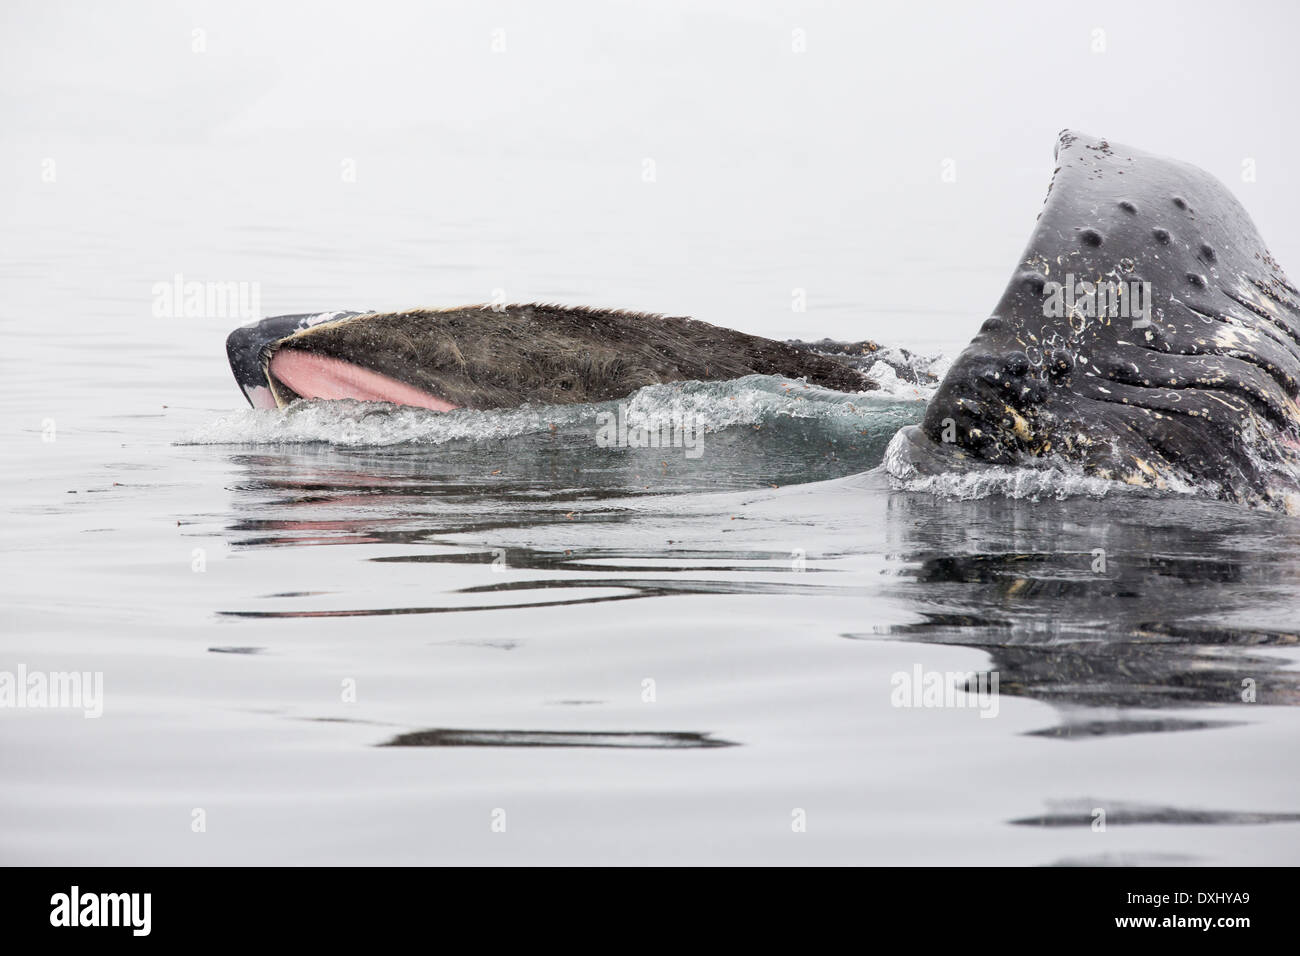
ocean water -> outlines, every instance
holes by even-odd
[[[0,711],[0,859],[13,863],[1230,863],[1295,863],[1300,852],[1297,746],[1297,522],[1185,497],[1154,498],[1105,487],[952,488],[949,496],[893,490],[879,466],[890,436],[922,413],[927,390],[908,386],[851,397],[769,378],[648,388],[622,404],[633,423],[687,414],[705,427],[695,456],[686,448],[599,448],[595,407],[443,415],[362,403],[308,403],[277,412],[248,410],[228,377],[220,338],[238,317],[157,317],[146,267],[130,263],[178,243],[212,243],[211,275],[307,274],[344,286],[321,262],[345,262],[365,241],[304,231],[271,241],[235,214],[211,236],[125,197],[103,213],[36,195],[7,268],[5,439],[3,669],[103,674],[102,717],[34,707]],[[395,254],[421,227],[415,219],[367,253],[413,288],[418,268]],[[116,244],[107,225],[132,214],[147,243]],[[929,679],[942,689],[938,707],[921,692]]]
[[[235,5],[56,18],[38,3],[9,14],[0,244],[0,489],[0,681],[4,673],[101,675],[100,717],[75,708],[0,707],[0,864],[1294,864],[1300,861],[1300,524],[1294,518],[1065,478],[893,487],[880,466],[891,436],[921,416],[928,390],[897,382],[875,393],[843,396],[772,378],[648,388],[622,403],[634,423],[701,422],[698,449],[600,447],[598,415],[618,405],[445,414],[350,402],[250,411],[231,380],[222,345],[230,328],[267,313],[549,300],[683,314],[773,337],[871,339],[944,362],[965,345],[1006,281],[1048,183],[1055,130],[1070,123],[1154,150],[1198,147],[1184,157],[1233,176],[1246,149],[1262,170],[1247,199],[1283,263],[1297,263],[1293,188],[1279,178],[1291,135],[1257,91],[1287,86],[1233,69],[1207,88],[1198,75],[1222,28],[1214,18],[1182,17],[1184,57],[1149,76],[1147,48],[1124,29],[1161,15],[1106,8],[1113,52],[1100,70],[1087,50],[1093,22],[1052,13],[1053,43],[976,36],[981,17],[949,9],[949,34],[898,13],[822,14],[625,6],[617,23],[592,10],[543,22],[523,4],[410,9],[380,4],[353,25]],[[1157,129],[1099,105],[1192,83],[1223,109],[1181,96]],[[236,283],[253,310],[167,303],[174,282]],[[1039,71],[1024,50],[1104,87],[1030,89],[998,64]],[[989,147],[990,109],[1012,102],[1016,128]],[[787,57],[791,24],[810,27],[810,57]],[[487,59],[496,25],[509,29],[510,55]],[[208,52],[191,53],[194,25],[208,28]],[[1207,109],[1217,117],[1213,143],[1198,131]],[[956,181],[938,179],[944,157],[956,157]]]

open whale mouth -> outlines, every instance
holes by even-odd
[[[441,412],[454,410],[460,407],[419,388],[383,374],[342,359],[287,348],[276,351],[268,364],[267,372],[270,389],[279,404],[286,404],[294,398],[319,399],[349,399],[390,403],[424,408]]]
[[[451,411],[461,407],[424,388],[343,358],[296,347],[289,342],[300,333],[367,314],[356,312],[325,312],[271,317],[235,330],[227,338],[227,354],[236,380],[252,407],[267,409],[282,407],[297,399],[346,399],[381,402],[418,407],[441,412]]]

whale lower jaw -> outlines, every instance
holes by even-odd
[[[284,406],[295,398],[336,400],[343,399],[392,403],[442,412],[452,411],[461,407],[427,391],[392,377],[345,360],[323,355],[284,348],[276,351],[267,365],[268,379],[277,406]]]

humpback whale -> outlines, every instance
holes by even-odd
[[[236,381],[253,407],[275,408],[303,398],[385,401],[443,411],[513,407],[524,403],[567,404],[617,400],[647,385],[680,381],[734,379],[753,374],[786,376],[838,391],[859,392],[878,387],[864,372],[873,343],[783,343],[686,318],[616,310],[530,304],[486,305],[380,313],[339,312],[277,316],[234,330],[227,339],[227,353]],[[855,354],[823,354],[828,349]]]
[[[1036,225],[1004,294],[971,343],[955,360],[917,425],[904,427],[891,441],[883,464],[895,480],[1002,467],[1075,468],[1088,475],[1159,489],[1188,487],[1225,500],[1300,512],[1300,295],[1265,246],[1248,214],[1220,182],[1193,166],[1068,130],[1058,135],[1055,170]],[[511,407],[527,402],[566,404],[616,400],[646,385],[686,380],[726,380],[756,373],[791,377],[849,393],[877,387],[863,372],[878,358],[875,344],[778,342],[687,318],[614,310],[532,304],[275,316],[231,332],[226,349],[237,382],[253,406],[274,409],[300,398],[384,400],[441,411]]]
[[[1222,500],[1297,511],[1300,468],[1300,294],[1269,253],[1247,213],[1219,181],[1193,166],[1068,130],[1057,138],[1055,171],[1035,228],[1005,292],[969,346],[954,361],[919,423],[900,430],[886,452],[885,469],[897,480],[990,468],[1073,466],[1088,475],[1154,488],[1189,488]]]

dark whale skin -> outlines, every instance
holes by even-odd
[[[1212,497],[1295,511],[1300,378],[1300,295],[1269,253],[1248,214],[1221,183],[1196,167],[1067,130],[1057,140],[1057,165],[1043,209],[1014,275],[990,317],[952,366],[927,408],[923,421],[898,433],[887,454],[886,467],[896,479],[997,465],[1026,466],[1071,462],[1089,475],[1157,488],[1189,486]],[[1048,315],[1043,305],[1053,282],[1064,282],[1066,273],[1091,282],[1150,282],[1151,307],[1146,328],[1128,318]]]
[[[646,385],[685,381],[726,380],[757,374],[798,378],[820,387],[852,393],[878,388],[850,359],[821,354],[802,344],[780,342],[687,318],[626,311],[540,304],[510,304],[385,312],[273,317],[232,332],[226,345],[233,372],[251,403],[258,387],[282,406],[298,397],[272,373],[272,359],[279,353],[298,352],[340,361],[377,373],[460,408],[487,409],[516,407],[524,403],[568,404],[619,400]]]

